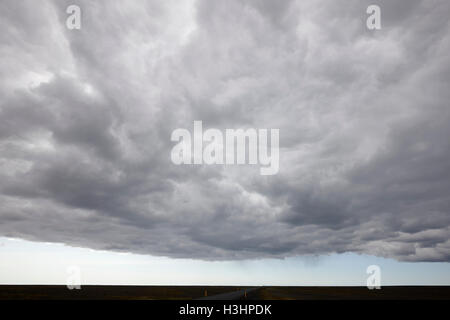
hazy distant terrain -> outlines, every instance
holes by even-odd
[[[1,285],[0,290],[0,300],[20,300],[24,299],[43,300],[106,300],[186,300],[204,298],[206,293],[208,297],[231,292],[242,291],[246,287],[220,286],[84,286],[79,290],[68,290],[66,286],[23,286]],[[398,286],[396,287],[384,287],[379,290],[369,290],[365,287],[262,287],[249,291],[246,299],[255,300],[356,300],[360,299],[367,300],[397,299],[404,300],[426,300],[430,299],[443,300],[450,300],[450,286]]]

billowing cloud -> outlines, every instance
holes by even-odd
[[[370,2],[353,0],[343,3],[331,0],[313,1],[94,1],[4,1],[0,3],[0,47],[2,58],[0,73],[0,235],[103,249],[202,259],[235,259],[349,252],[372,254],[409,261],[450,261],[450,60],[450,2],[443,0],[403,1],[377,1],[382,11],[382,30],[366,29],[366,9]],[[170,161],[171,133],[175,128],[192,128],[194,120],[201,120],[206,128],[280,128],[280,172],[275,176],[261,176],[256,166],[176,166]],[[66,7],[72,3],[81,6],[83,23],[80,30],[66,29]]]

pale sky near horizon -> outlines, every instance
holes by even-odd
[[[369,265],[378,265],[381,270],[381,286],[398,285],[450,285],[450,263],[400,262],[394,260],[364,255],[350,254],[334,254],[330,255],[294,257],[283,259],[269,259],[226,261],[205,261],[189,259],[180,259],[104,251],[70,247],[59,244],[33,242],[16,239],[0,238],[0,284],[54,284],[65,285],[70,274],[67,268],[77,265],[81,274],[81,285],[238,285],[258,286],[265,285],[298,286],[366,286],[367,275],[366,270]]]

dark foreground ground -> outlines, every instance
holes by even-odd
[[[362,300],[450,300],[450,286],[392,286],[388,287],[383,287],[378,290],[370,290],[366,287],[263,287],[256,291],[249,294],[248,298],[252,299],[271,300]]]
[[[69,290],[64,286],[14,286],[0,285],[0,300],[19,300],[23,299],[44,300],[54,299],[63,300],[69,299],[84,300],[101,300],[105,299],[122,300],[161,300],[194,299],[205,298],[205,293],[208,298],[215,299],[214,295],[220,295],[219,297],[230,297],[230,299],[269,300],[388,300],[396,299],[405,300],[450,300],[450,286],[405,286],[383,287],[379,290],[370,290],[365,287],[266,287],[252,288],[224,286],[84,286],[79,290]],[[242,296],[237,292],[246,293]]]

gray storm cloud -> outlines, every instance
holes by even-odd
[[[100,249],[203,259],[235,259],[352,252],[389,257],[405,261],[450,261],[450,24],[450,4],[447,0],[344,1],[224,1],[7,1],[0,2],[0,200],[0,235],[40,241],[49,241]],[[280,128],[280,169],[276,176],[260,176],[258,168],[247,166],[176,166],[170,161],[171,133],[175,128],[191,128],[194,120],[201,120],[206,128]],[[382,8],[382,30],[366,30],[367,6],[375,2]],[[66,29],[66,7],[72,3],[81,6],[83,23],[80,30]]]

